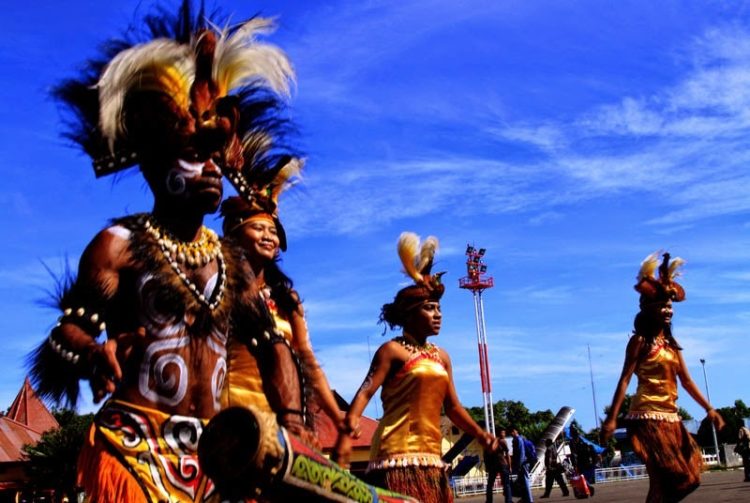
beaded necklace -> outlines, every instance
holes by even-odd
[[[226,284],[226,266],[218,236],[211,230],[201,225],[199,240],[192,242],[182,242],[167,231],[159,227],[152,215],[143,217],[141,223],[146,231],[156,242],[164,258],[192,294],[204,305],[213,310],[220,305],[224,295]],[[192,269],[204,266],[210,263],[213,259],[217,259],[218,269],[218,276],[214,294],[208,298],[180,267],[182,265]]]
[[[397,342],[410,352],[412,354],[424,354],[433,357],[439,358],[439,350],[437,346],[431,343],[427,342],[421,345],[416,343],[413,338],[403,335],[393,339],[393,341]]]

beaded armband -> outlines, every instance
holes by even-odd
[[[302,369],[302,362],[298,355],[289,342],[278,329],[275,328],[271,331],[265,330],[261,337],[252,337],[249,342],[250,350],[257,357],[259,352],[269,348],[273,345],[283,343],[288,347],[299,376],[300,382],[301,400],[302,408],[299,412],[303,419],[304,425],[309,423],[307,415],[306,384],[305,374]],[[291,409],[284,409],[277,414],[287,413],[297,413],[298,411]]]
[[[251,351],[255,352],[263,346],[278,343],[284,343],[291,348],[288,341],[278,329],[275,328],[271,331],[265,330],[261,337],[251,337],[249,343]]]
[[[63,345],[55,340],[52,334],[48,337],[47,342],[50,348],[59,356],[63,359],[73,364],[73,365],[77,365],[81,359],[81,355],[72,351],[65,349]]]
[[[83,306],[76,309],[70,308],[65,308],[62,315],[59,317],[55,327],[59,327],[64,323],[74,324],[82,329],[94,339],[96,339],[102,331],[106,330],[106,323],[101,320],[101,316],[97,312],[88,311]],[[80,354],[68,349],[60,342],[54,339],[54,332],[48,336],[47,343],[50,348],[62,359],[77,366],[82,357]]]
[[[58,319],[56,327],[60,326],[64,323],[70,323],[78,326],[90,335],[95,338],[106,329],[106,324],[98,313],[94,312],[83,307],[76,308],[78,309],[65,308],[62,315]]]

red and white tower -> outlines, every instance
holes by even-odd
[[[486,277],[487,266],[483,262],[483,257],[486,251],[483,247],[477,250],[473,245],[467,245],[466,253],[467,259],[466,263],[468,276],[459,279],[459,287],[472,291],[474,303],[481,383],[483,396],[483,402],[486,428],[489,433],[495,436],[495,428],[488,351],[482,294],[484,290],[494,286],[493,277]]]

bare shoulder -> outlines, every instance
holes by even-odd
[[[82,271],[88,269],[96,270],[117,271],[129,265],[132,261],[132,256],[130,250],[130,241],[131,231],[120,225],[113,225],[99,232],[87,246],[81,258],[81,267]]]
[[[644,349],[646,345],[646,341],[644,337],[638,334],[633,334],[630,338],[627,345],[626,352],[626,365],[629,363],[635,364],[639,360],[643,353]]]
[[[378,349],[376,355],[380,354],[382,358],[383,357],[391,357],[399,353],[405,348],[395,340],[389,340],[381,345]]]
[[[388,362],[400,365],[409,359],[411,353],[405,347],[396,340],[391,340],[382,344],[378,349],[373,359],[377,359],[382,363]]]
[[[634,350],[639,352],[643,348],[646,343],[646,341],[643,336],[636,333],[631,336],[628,341],[627,347],[627,351],[630,352]]]
[[[448,353],[445,349],[436,346],[441,359],[446,366],[449,367],[451,366],[451,361],[450,357]]]

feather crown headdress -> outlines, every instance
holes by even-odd
[[[144,19],[145,30],[141,34],[111,41],[107,44],[102,58],[89,61],[81,77],[63,82],[53,93],[68,110],[66,137],[79,144],[92,159],[97,177],[116,172],[138,164],[143,151],[164,149],[174,143],[183,148],[187,141],[194,150],[222,150],[222,167],[237,168],[242,164],[242,149],[239,138],[251,131],[265,131],[273,136],[287,122],[279,116],[295,76],[290,63],[280,48],[256,40],[273,29],[273,20],[256,17],[238,25],[221,28],[209,22],[202,5],[196,17],[192,12],[190,0],[184,0],[176,16],[161,8]],[[173,136],[165,141],[153,134],[157,126],[159,133]]]
[[[287,250],[286,234],[278,214],[278,200],[281,193],[292,186],[298,180],[305,160],[287,155],[273,155],[268,152],[268,143],[259,139],[255,133],[245,137],[243,148],[244,163],[241,172],[230,173],[228,177],[238,191],[239,196],[230,197],[222,203],[220,212],[223,219],[223,233],[228,235],[252,218],[259,215],[265,215],[275,222],[282,252]]]
[[[642,262],[637,279],[637,283],[634,288],[640,293],[640,307],[653,303],[662,303],[667,301],[680,302],[685,299],[685,292],[683,287],[674,280],[680,275],[679,268],[686,262],[678,257],[670,261],[670,254],[657,251],[646,257]],[[659,255],[662,255],[662,261],[659,266]]]
[[[431,235],[421,243],[419,236],[411,232],[403,232],[399,238],[397,246],[398,255],[404,267],[404,272],[414,280],[415,284],[402,289],[397,294],[394,304],[399,305],[401,310],[406,312],[426,301],[439,301],[445,291],[445,287],[440,280],[444,272],[431,274],[435,254],[439,246],[437,238]]]

